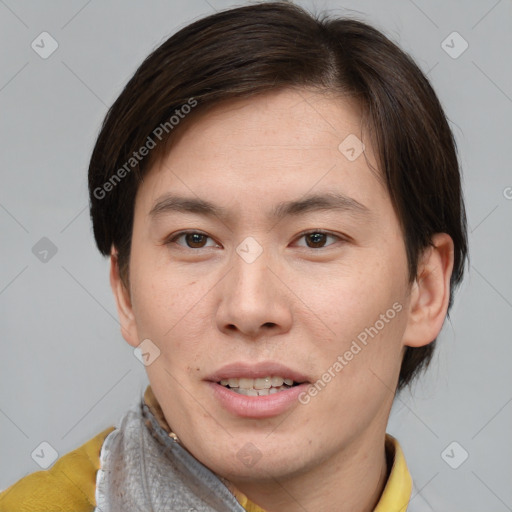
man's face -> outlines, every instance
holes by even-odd
[[[187,127],[166,157],[155,164],[139,188],[136,200],[130,264],[131,303],[134,322],[125,329],[125,338],[134,346],[149,338],[161,353],[147,368],[150,383],[168,422],[185,447],[210,469],[236,482],[248,478],[263,479],[307,472],[384,432],[403,356],[403,336],[408,317],[407,260],[402,232],[388,194],[368,165],[378,166],[367,140],[365,154],[360,155],[361,124],[358,112],[348,101],[301,89],[287,90],[219,106]],[[305,201],[312,196],[327,197],[338,206],[312,201],[290,207],[289,203]],[[213,215],[191,203],[204,200],[219,209]],[[291,379],[295,384],[289,390],[282,379]]]

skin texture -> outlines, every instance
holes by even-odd
[[[369,142],[364,139],[358,109],[346,99],[306,89],[288,89],[217,106],[188,125],[176,138],[169,153],[156,161],[137,192],[129,275],[129,292],[119,277],[115,247],[111,257],[111,283],[117,302],[124,338],[134,347],[149,338],[162,353],[147,369],[149,380],[168,422],[184,446],[207,467],[227,479],[267,511],[309,510],[370,511],[377,503],[388,475],[383,441],[405,346],[423,346],[434,340],[443,325],[449,298],[449,280],[453,263],[453,244],[448,234],[436,234],[420,260],[417,280],[409,284],[403,235],[388,194],[368,164],[378,167]],[[277,361],[303,374],[313,383],[320,379],[365,328],[369,328],[397,302],[402,308],[305,406],[297,401],[285,413],[266,419],[241,418],[222,408],[204,379],[229,362]],[[306,194],[340,192],[367,207],[367,214],[338,210],[311,211],[276,221],[266,216],[279,202],[302,199]],[[149,212],[163,195],[170,193],[204,199],[227,209],[226,218],[208,217],[193,213],[167,212],[153,217]],[[350,133],[365,141],[366,153],[351,162],[337,147]],[[264,252],[249,264],[235,250],[246,237],[254,237]],[[237,454],[248,442],[255,446],[262,457],[250,467]],[[168,242],[180,230],[195,230],[208,236],[191,240],[184,237]],[[319,237],[301,236],[303,231],[327,230],[335,236]]]

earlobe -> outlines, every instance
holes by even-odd
[[[121,278],[119,268],[118,255],[114,245],[111,250],[110,261],[110,282],[112,291],[115,299],[121,328],[121,332],[125,340],[134,347],[139,345],[135,319],[133,312],[130,294]]]
[[[453,241],[447,233],[437,233],[432,238],[432,245],[425,249],[419,261],[417,277],[411,289],[408,323],[403,338],[403,345],[413,347],[425,346],[435,340],[441,330],[447,313],[450,295],[450,281],[454,260],[454,246]]]

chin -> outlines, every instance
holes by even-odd
[[[311,463],[304,459],[304,451],[298,446],[295,451],[282,446],[269,446],[257,448],[258,442],[250,435],[247,440],[230,443],[229,447],[221,453],[211,454],[211,458],[202,462],[211,470],[234,483],[239,482],[285,479],[306,472]],[[232,452],[233,446],[241,446]]]

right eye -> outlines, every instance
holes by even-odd
[[[205,247],[212,247],[205,245],[207,239],[213,240],[207,235],[203,233],[196,231],[183,231],[174,235],[166,241],[166,246],[172,243],[176,243],[178,245],[187,249],[201,249]],[[177,241],[183,238],[185,245]],[[218,245],[214,243],[214,247]]]

